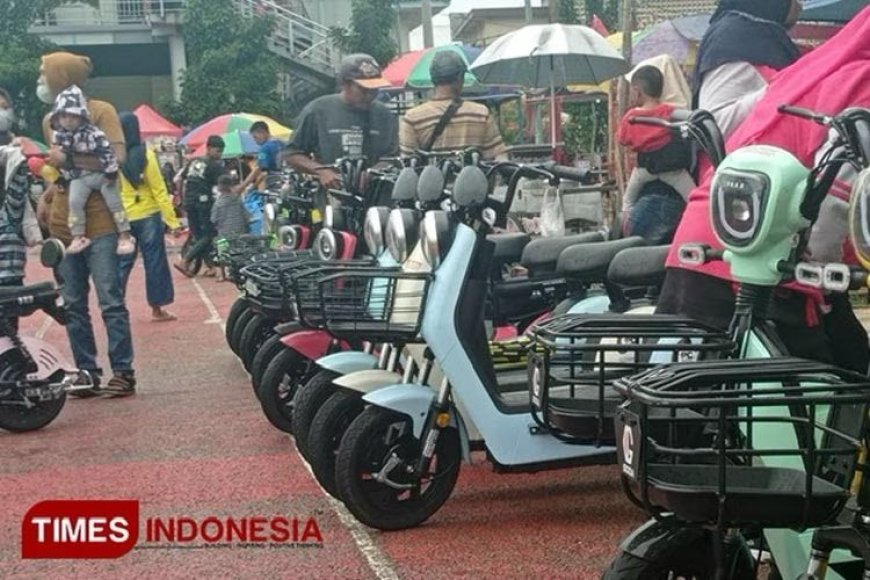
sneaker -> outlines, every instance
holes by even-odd
[[[79,236],[74,238],[66,250],[67,253],[72,254],[76,254],[80,253],[86,249],[90,246],[91,242],[88,238],[83,236]]]
[[[136,249],[135,239],[131,236],[126,236],[119,239],[116,253],[119,255],[129,255],[134,253]]]
[[[135,389],[136,381],[133,371],[129,372],[121,372],[115,373],[113,377],[107,382],[105,386],[100,389],[100,395],[107,398],[124,397],[135,395]]]
[[[73,384],[74,386],[93,385],[88,389],[77,389],[67,391],[67,395],[71,397],[83,399],[92,398],[100,394],[100,376],[97,371],[88,371],[80,370],[77,379]]]

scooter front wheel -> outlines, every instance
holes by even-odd
[[[262,410],[271,424],[278,429],[287,433],[293,433],[292,414],[293,400],[299,384],[308,371],[309,361],[296,351],[286,347],[272,359],[263,375],[258,393]]]
[[[225,336],[228,346],[232,347],[232,338],[235,328],[240,316],[249,309],[249,305],[246,299],[240,296],[232,305],[226,319],[225,326]]]
[[[460,436],[455,428],[449,427],[440,432],[428,473],[422,477],[409,473],[408,466],[416,466],[421,452],[421,443],[414,435],[409,417],[381,407],[370,406],[354,420],[342,439],[336,460],[336,478],[340,496],[351,513],[361,522],[371,527],[387,531],[411,528],[423,523],[441,507],[451,495],[459,474],[461,458]],[[388,463],[394,463],[392,469],[385,469]]]
[[[316,478],[325,491],[334,497],[339,498],[335,475],[336,457],[343,436],[354,419],[361,414],[365,407],[361,393],[345,389],[339,389],[320,408],[311,424],[307,444],[310,465]]]
[[[250,372],[253,389],[256,396],[259,397],[259,388],[264,372],[274,357],[275,357],[286,348],[281,341],[282,336],[278,334],[274,334],[265,341],[255,355],[251,364]]]
[[[267,339],[275,333],[274,329],[275,321],[267,318],[259,314],[257,314],[249,321],[243,330],[239,340],[239,346],[240,358],[246,370],[250,373],[252,366],[253,360],[259,350]]]
[[[716,559],[714,547],[710,541],[699,541],[672,551],[666,560],[649,561],[623,551],[610,563],[601,580],[668,580],[673,579],[696,580],[707,580],[716,577]],[[736,561],[726,562],[727,580],[754,580],[756,576],[752,560],[741,554]],[[735,559],[738,555],[732,554],[731,560]]]
[[[292,419],[294,438],[297,449],[302,456],[310,463],[310,457],[307,446],[311,425],[316,415],[324,403],[336,392],[337,388],[333,383],[334,379],[338,377],[337,373],[324,369],[316,373],[308,382],[301,386],[295,397],[293,404]]]
[[[41,401],[30,399],[28,405],[20,404],[24,402],[23,397],[17,400],[11,397],[0,400],[0,429],[20,433],[38,430],[46,426],[56,418],[64,407],[66,400],[66,392],[61,392],[57,398]],[[27,374],[17,366],[5,366],[0,372],[0,381],[4,382],[23,381]]]

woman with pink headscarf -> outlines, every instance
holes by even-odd
[[[819,151],[825,147],[827,134],[825,128],[809,121],[777,113],[781,104],[793,105],[828,114],[836,114],[851,106],[870,107],[870,10],[869,6],[861,12],[835,37],[774,77],[752,112],[727,141],[727,151],[753,144],[765,144],[783,148],[791,152],[808,167],[812,167]],[[857,320],[845,295],[822,296],[816,291],[795,285],[786,285],[776,293],[770,315],[780,330],[779,334],[791,354],[833,363],[866,373],[870,355],[866,332]],[[684,314],[726,328],[734,310],[734,285],[728,264],[720,261],[693,267],[678,262],[677,250],[684,243],[701,243],[721,249],[710,222],[709,192],[714,172],[709,166],[702,171],[701,185],[693,191],[674,240],[666,278],[659,304],[659,312]],[[834,249],[846,238],[845,208],[850,190],[847,174],[841,173],[822,208],[822,213],[809,243],[814,259],[829,259],[836,256]],[[837,340],[837,349],[831,348],[833,335]]]

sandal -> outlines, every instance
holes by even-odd
[[[152,322],[165,322],[174,321],[178,319],[174,314],[170,312],[162,309],[160,315],[152,315]]]
[[[185,265],[179,263],[175,263],[174,262],[173,267],[182,273],[185,277],[189,278],[193,278],[194,276],[187,268]]]

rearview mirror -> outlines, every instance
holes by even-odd
[[[43,242],[40,253],[40,261],[44,267],[54,269],[58,267],[64,259],[65,253],[65,247],[61,241],[55,238],[49,238]]]

